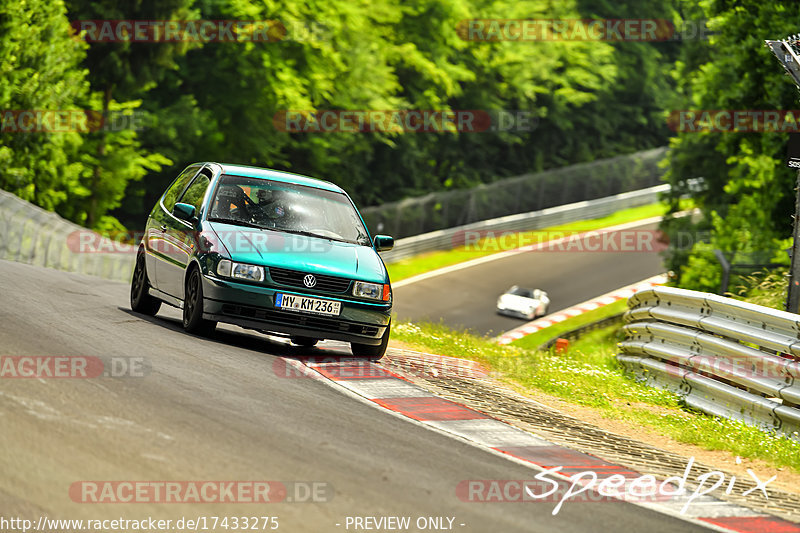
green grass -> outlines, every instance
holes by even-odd
[[[487,238],[468,248],[463,246],[452,250],[431,252],[386,265],[393,282],[430,271],[496,253],[504,249],[501,242],[494,238]],[[658,216],[663,216],[666,212],[666,205],[658,203],[619,211],[605,217],[566,224],[534,231],[518,233],[506,238],[508,243],[531,243],[540,242],[551,232],[577,233],[596,230],[611,226]]]
[[[473,360],[486,365],[501,379],[520,385],[524,388],[540,391],[573,403],[597,409],[606,418],[624,421],[647,428],[684,443],[697,445],[712,450],[724,450],[742,457],[760,459],[778,467],[786,466],[800,473],[800,442],[770,434],[734,421],[712,417],[685,409],[677,395],[643,385],[626,376],[615,358],[616,344],[620,339],[619,327],[611,327],[591,332],[573,343],[565,354],[545,353],[515,345],[500,346],[486,338],[451,330],[440,324],[417,324],[399,323],[393,329],[393,338],[424,351]]]
[[[535,350],[540,346],[550,340],[562,334],[580,327],[623,312],[627,309],[627,300],[623,299],[608,305],[600,307],[564,321],[543,329],[517,340],[512,343],[518,347]]]
[[[393,338],[419,350],[476,361],[486,366],[499,378],[527,389],[542,392],[572,403],[596,409],[606,418],[627,422],[633,427],[645,428],[683,443],[696,445],[711,450],[722,450],[746,458],[760,459],[777,467],[788,467],[800,474],[800,442],[730,420],[706,415],[686,408],[677,395],[641,384],[625,374],[615,357],[617,343],[621,340],[619,328],[615,326],[594,331],[573,342],[566,353],[540,352],[537,347],[560,334],[625,310],[626,302],[622,300],[546,328],[506,346],[498,345],[487,338],[452,330],[441,324],[420,324],[398,323],[393,329]],[[480,252],[463,249],[428,254],[388,266],[395,280],[496,252],[490,241]],[[571,224],[524,234],[520,240],[534,238],[543,231],[581,232],[664,214],[664,208],[658,204],[619,212],[605,218]],[[759,304],[777,306],[785,291],[785,279],[778,273],[750,279],[736,291],[742,296]]]
[[[729,296],[755,304],[764,306],[779,310],[785,310],[785,305],[788,287],[788,268],[782,267],[770,271],[756,272],[750,275],[738,277],[732,285]]]

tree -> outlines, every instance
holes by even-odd
[[[99,228],[117,225],[108,212],[130,226],[141,225],[145,212],[179,170],[191,161],[216,160],[285,169],[329,179],[347,188],[360,205],[372,205],[429,192],[466,187],[508,176],[616,155],[662,144],[668,134],[660,114],[674,84],[659,73],[671,60],[676,44],[542,41],[472,41],[463,37],[463,22],[469,19],[572,19],[619,16],[622,6],[609,0],[452,0],[413,0],[399,4],[390,0],[311,0],[307,2],[234,0],[147,0],[124,7],[110,0],[69,0],[70,20],[169,19],[275,20],[286,29],[285,38],[268,42],[152,43],[90,43],[85,61],[91,86],[75,104],[103,113],[145,111],[148,127],[141,132],[100,130],[81,136],[74,154],[64,160],[74,165],[72,186],[62,194],[71,219]],[[273,119],[288,110],[329,110],[407,110],[529,113],[537,118],[534,129],[483,132],[402,133],[387,131],[321,133],[284,131]],[[668,17],[673,2],[665,0],[640,11],[628,5],[629,16]]]
[[[92,103],[98,105],[103,117],[110,118],[113,112],[132,108],[131,101],[141,97],[160,82],[168,70],[176,68],[173,57],[185,53],[194,44],[180,40],[175,42],[154,43],[122,41],[116,42],[91,42],[85,62],[89,70],[89,79],[94,93]],[[93,228],[114,223],[110,218],[101,223],[102,213],[119,206],[129,182],[138,180],[149,171],[155,171],[172,162],[156,152],[143,151],[134,131],[111,131],[103,127],[100,131],[90,134],[90,143],[94,151],[82,160],[92,169],[82,175],[85,195],[79,202],[86,215],[86,224]],[[197,17],[189,8],[192,0],[149,0],[124,7],[112,0],[68,0],[69,12],[73,20],[190,20]]]
[[[7,2],[0,4],[0,80],[0,109],[3,113],[0,132],[0,187],[45,208],[62,212],[67,207],[68,191],[78,186],[82,167],[77,158],[83,140],[77,131],[53,131],[47,127],[28,132],[21,131],[22,122],[19,113],[25,111],[45,112],[45,116],[55,111],[80,110],[79,103],[86,97],[89,88],[85,71],[80,66],[84,53],[84,45],[72,38],[63,1],[31,0],[23,3]]]
[[[673,219],[666,221],[665,228],[674,238],[681,232],[711,230],[710,244],[695,243],[691,250],[678,250],[668,257],[670,267],[680,275],[679,284],[688,288],[716,291],[715,281],[721,268],[709,255],[713,249],[721,249],[735,260],[752,262],[753,256],[762,262],[787,259],[782,250],[791,231],[791,215],[794,210],[794,172],[785,167],[786,133],[756,131],[740,132],[681,133],[672,143],[667,178],[674,187],[670,199],[673,211],[678,209],[680,195],[690,193],[703,212],[704,220],[700,226]],[[778,38],[795,32],[800,6],[791,1],[759,2],[755,0],[737,1],[706,0],[699,4],[715,33],[705,49],[687,48],[674,73],[680,81],[681,100],[676,109],[711,110],[768,110],[797,108],[798,93],[764,43],[765,38]],[[703,177],[704,189],[691,191],[689,179]]]

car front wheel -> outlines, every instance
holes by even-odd
[[[145,254],[141,251],[137,255],[135,266],[131,283],[130,300],[131,309],[136,312],[151,316],[155,315],[159,310],[162,302],[148,293],[149,285],[146,269]]]
[[[351,343],[351,351],[354,356],[361,357],[373,360],[380,360],[384,355],[388,346],[389,337],[390,335],[391,321],[387,326],[379,345],[368,345],[356,343]]]
[[[203,295],[201,275],[199,269],[193,267],[186,282],[184,303],[183,310],[183,326],[186,332],[195,334],[208,335],[212,333],[216,327],[217,322],[203,319]]]

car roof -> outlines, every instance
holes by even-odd
[[[276,170],[249,166],[219,163],[209,163],[221,167],[223,174],[246,177],[259,178],[307,186],[330,191],[344,193],[343,189],[333,183],[323,180],[297,174]]]
[[[539,289],[519,286],[515,285],[508,289],[505,294],[510,294],[514,292],[515,291],[524,291],[531,294],[536,293],[536,291],[544,292]]]

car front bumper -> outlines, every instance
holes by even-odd
[[[529,314],[529,313],[518,310],[507,308],[503,308],[497,307],[497,313],[499,314],[516,318],[530,319],[535,317],[535,312]]]
[[[378,346],[391,318],[391,304],[363,302],[323,295],[235,282],[204,275],[203,280],[204,311],[203,318],[266,332],[270,332],[293,336],[301,336],[319,339],[330,339]],[[276,308],[274,304],[277,293],[338,301],[342,303],[340,316],[330,316],[288,311]]]

